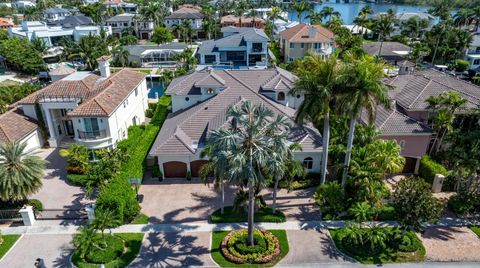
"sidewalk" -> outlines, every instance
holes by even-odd
[[[222,230],[231,230],[248,227],[246,223],[228,223],[214,224],[203,222],[195,223],[154,224],[128,224],[110,230],[114,233],[140,232],[144,233],[161,232],[170,233],[207,232]],[[305,230],[323,228],[331,229],[344,227],[347,223],[344,221],[289,221],[282,223],[256,223],[255,225],[260,228],[269,229],[298,230]],[[81,225],[75,225],[40,225],[28,226],[6,227],[0,227],[1,234],[71,234],[76,233],[78,229]],[[425,227],[446,226],[461,226],[480,225],[479,221],[464,220],[448,218],[443,218],[436,224],[425,224]],[[386,227],[391,226],[398,226],[398,223],[391,221],[386,222],[374,222],[382,226]]]

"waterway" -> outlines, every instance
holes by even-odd
[[[333,8],[340,13],[344,24],[353,24],[354,19],[362,8],[367,5],[370,5],[375,13],[386,12],[391,8],[395,13],[416,12],[427,12],[430,7],[426,6],[401,5],[395,4],[387,4],[367,3],[363,2],[355,3],[347,3],[325,2],[327,3],[315,4],[314,7],[315,12],[319,12],[326,6]],[[290,21],[298,21],[297,11],[292,10],[288,12],[288,17]],[[309,14],[305,11],[302,15],[302,22],[310,22],[305,17]]]

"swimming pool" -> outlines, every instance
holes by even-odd
[[[232,65],[212,65],[211,67],[214,69],[228,70],[229,69],[240,69],[240,66],[236,65],[238,66]]]
[[[160,81],[158,77],[147,77],[146,79],[148,90],[148,98],[153,99],[158,99],[163,95],[163,91],[164,87],[163,82]]]

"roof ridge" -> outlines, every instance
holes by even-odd
[[[446,84],[439,81],[435,80],[431,78],[429,78],[430,80],[442,85],[453,90],[466,95],[470,97],[480,101],[480,98],[469,93],[467,93],[461,90],[450,86]],[[466,82],[454,77],[450,77],[454,79],[455,79],[460,82],[466,83]],[[471,85],[468,83],[467,83],[467,84]]]
[[[389,115],[385,120],[379,127],[379,129],[383,128],[383,127],[388,120],[392,117],[396,110],[397,109],[392,109],[390,114]],[[387,111],[389,110],[387,109],[386,109]],[[376,115],[375,116],[376,118]]]
[[[411,103],[408,107],[408,108],[412,108],[411,107],[413,104],[414,103],[418,100],[421,95],[431,83],[433,80],[428,78],[424,75],[423,74],[423,78],[430,80],[428,82],[419,93],[416,97]]]

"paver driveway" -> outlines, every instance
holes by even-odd
[[[46,169],[45,175],[42,181],[43,185],[40,191],[32,196],[30,197],[41,200],[45,209],[75,209],[83,207],[82,203],[81,203],[84,197],[84,191],[79,187],[71,185],[66,180],[66,160],[58,155],[58,149],[49,148],[47,149],[39,149],[37,155],[48,161]]]
[[[214,189],[213,184],[205,185],[197,178],[188,181],[183,178],[167,178],[162,182],[146,179],[139,190],[139,194],[143,195],[142,212],[150,217],[150,222],[160,222],[164,223],[173,222],[183,222],[208,221],[209,215],[220,208],[221,201],[220,192]],[[314,220],[320,220],[319,208],[314,205],[313,196],[314,188],[310,188],[305,190],[293,191],[289,193],[285,190],[278,191],[277,204],[278,208],[286,214],[289,220],[297,220],[301,221]],[[232,205],[237,190],[233,187],[226,187],[225,200],[226,206]],[[265,189],[262,192],[268,205],[271,205],[271,189]]]
[[[69,235],[54,235],[50,234],[46,235],[32,235],[28,234],[23,236],[17,243],[14,248],[10,251],[0,263],[0,267],[17,268],[21,268],[34,267],[35,260],[38,258],[43,258],[45,262],[46,267],[69,267],[69,255],[71,254],[72,246],[70,242],[73,236]]]
[[[319,264],[333,264],[352,263],[351,259],[347,258],[336,249],[334,243],[330,237],[328,230],[324,229],[320,231],[313,229],[307,230],[287,230],[287,234],[289,245],[289,252],[285,258],[280,261],[278,265],[286,265]]]
[[[467,227],[431,227],[426,229],[424,233],[420,234],[419,237],[422,241],[426,249],[426,259],[430,261],[462,261],[466,262],[475,261],[480,261],[480,256],[479,252],[480,248],[480,239]]]
[[[129,267],[141,268],[146,267],[185,267],[190,266],[217,267],[210,257],[210,242],[211,232],[198,232],[196,233],[147,233],[144,238],[140,254],[132,263]]]

